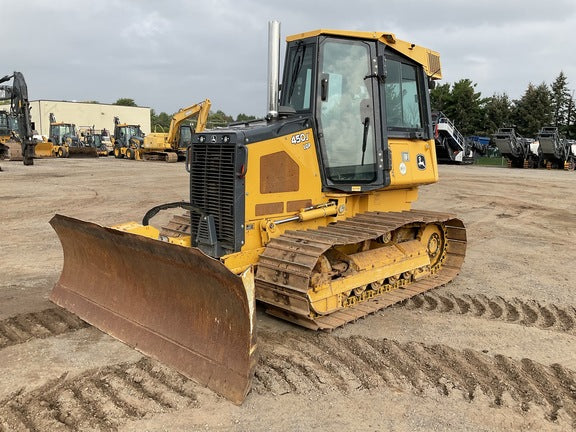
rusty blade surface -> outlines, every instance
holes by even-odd
[[[64,254],[64,264],[62,273],[50,296],[52,301],[76,314],[87,322],[144,353],[174,368],[186,376],[204,385],[235,403],[240,405],[249,391],[257,360],[256,352],[254,280],[250,269],[240,277],[232,273],[220,262],[207,256],[195,248],[187,248],[112,229],[56,214],[50,222],[60,238]]]

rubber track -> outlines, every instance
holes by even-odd
[[[409,299],[398,305],[399,307],[444,313],[450,313],[464,315],[471,315],[475,317],[501,321],[565,333],[576,334],[576,308],[571,306],[561,307],[554,305],[548,305],[532,300],[525,301],[517,298],[509,300],[499,296],[495,297],[488,297],[484,295],[466,295],[457,296],[453,294],[444,294],[429,292]]]
[[[34,338],[46,338],[78,330],[90,326],[72,313],[60,308],[50,308],[42,311],[19,315],[5,319],[0,321],[0,349],[13,345],[23,343]]]
[[[333,246],[358,243],[378,237],[408,224],[441,222],[445,224],[447,234],[446,243],[447,254],[443,264],[435,275],[385,293],[373,298],[324,316],[311,319],[301,307],[299,311],[294,308],[284,310],[275,305],[270,307],[267,312],[311,328],[330,330],[359,319],[398,302],[446,284],[458,274],[464,260],[466,245],[466,236],[463,223],[452,215],[435,212],[411,210],[404,212],[368,212],[316,230],[290,231],[270,241],[260,258],[256,275],[257,296],[259,290],[276,292],[294,299],[301,304],[306,303],[311,274],[320,255]],[[288,281],[285,285],[272,282],[278,275],[282,275]]]

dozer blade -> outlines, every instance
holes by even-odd
[[[4,157],[9,160],[14,161],[23,161],[22,145],[19,141],[8,140],[4,145],[6,149]]]
[[[50,296],[52,301],[76,314],[89,323],[142,352],[174,368],[186,376],[204,385],[237,404],[242,402],[249,391],[257,360],[256,349],[254,279],[252,270],[248,270],[240,277],[231,272],[217,260],[209,257],[197,249],[184,247],[105,227],[56,214],[50,222],[57,233],[63,247],[64,261],[62,273]]]
[[[92,147],[70,147],[68,148],[69,152],[69,157],[98,157],[98,153],[96,148]]]

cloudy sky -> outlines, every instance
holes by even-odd
[[[280,20],[282,36],[322,28],[394,32],[397,37],[438,51],[441,55],[444,79],[440,83],[452,83],[464,78],[472,79],[483,96],[506,93],[513,99],[521,97],[528,84],[552,83],[562,70],[567,77],[570,89],[576,89],[576,2],[572,0],[490,0],[478,1],[456,0],[354,0],[347,2],[332,0],[207,0],[0,0],[2,69],[0,75],[21,71],[27,80],[30,100],[42,99],[113,102],[122,97],[134,99],[138,105],[169,113],[207,98],[212,99],[212,108],[234,116],[240,113],[261,116],[266,113],[267,46],[267,22],[273,19]]]

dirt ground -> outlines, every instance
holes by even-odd
[[[26,168],[21,162],[1,162],[0,189],[0,431],[310,431],[569,431],[576,426],[576,177],[574,172],[459,166],[440,166],[441,182],[422,188],[415,208],[453,212],[462,218],[468,229],[468,253],[461,273],[452,283],[385,310],[330,333],[314,333],[277,320],[258,311],[259,342],[262,352],[251,392],[242,406],[237,406],[106,335],[49,302],[48,295],[62,268],[62,254],[58,238],[48,223],[55,212],[106,225],[140,219],[150,206],[186,198],[188,177],[183,165],[102,159],[43,159]]]

